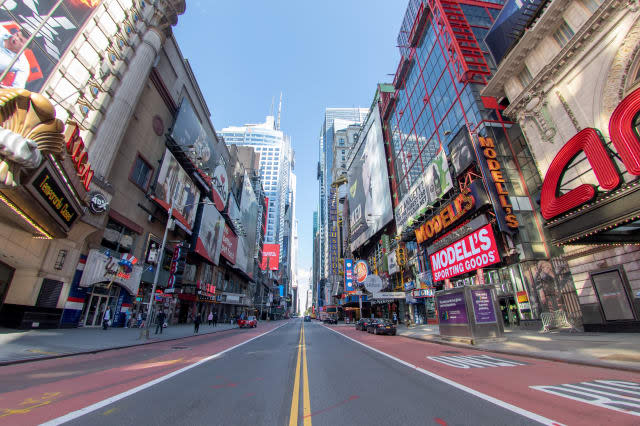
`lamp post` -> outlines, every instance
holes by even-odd
[[[154,277],[147,314],[147,317],[145,331],[145,335],[148,340],[149,336],[149,332],[150,324],[153,312],[153,307],[155,295],[163,260],[167,237],[172,221],[174,221],[173,217],[173,213],[175,201],[175,192],[177,189],[177,185],[172,195],[170,204],[167,210],[168,217],[164,233],[157,260],[157,265]],[[184,204],[182,207],[185,207],[202,204],[215,205],[211,202],[200,202],[196,203]]]

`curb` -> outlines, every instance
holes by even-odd
[[[598,361],[569,360],[555,357],[542,355],[534,353],[527,353],[518,351],[514,351],[476,347],[476,346],[438,340],[425,339],[415,336],[409,336],[398,334],[398,336],[421,341],[460,348],[471,349],[484,352],[532,358],[555,362],[578,365],[593,367],[612,369],[620,371],[625,371],[639,373],[640,371],[640,367],[636,367],[621,365]]]
[[[235,330],[240,328],[235,327],[229,329],[210,332],[196,335],[178,337],[155,341],[149,341],[126,345],[103,348],[83,351],[81,352],[73,352],[47,356],[6,361],[0,361],[0,367],[39,361],[70,357],[72,356],[94,354],[113,350],[117,350],[160,343],[175,341],[199,336],[203,336]]]

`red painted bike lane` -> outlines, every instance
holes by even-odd
[[[563,424],[598,424],[637,425],[640,421],[640,374],[624,371],[500,354],[433,343],[397,336],[377,336],[345,327],[327,327],[337,332],[400,360],[488,396]]]
[[[53,360],[39,361],[11,366],[0,367],[0,425],[18,425],[39,424],[123,393],[200,362],[214,355],[244,343],[287,324],[283,323],[263,323],[256,329],[224,331],[217,335],[204,335],[176,341],[170,341],[99,353],[94,355],[81,355]],[[17,382],[22,377],[23,383]]]

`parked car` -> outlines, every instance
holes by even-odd
[[[373,319],[367,318],[361,318],[360,320],[356,322],[356,327],[355,325],[356,330],[365,331],[367,331],[367,327],[372,320]]]
[[[335,317],[327,317],[323,322],[326,324],[337,324],[338,321],[337,320]]]
[[[397,330],[393,322],[385,319],[378,319],[368,325],[367,330],[368,333],[372,333],[377,335],[379,334],[383,334],[396,335]]]
[[[237,323],[240,328],[244,328],[245,327],[249,328],[253,328],[257,327],[257,320],[255,316],[248,316],[247,318],[243,319],[238,319]]]
[[[304,317],[304,322],[311,322],[311,317],[308,315]]]

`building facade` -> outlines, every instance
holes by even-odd
[[[4,18],[2,29],[7,37],[26,38],[25,34],[33,35],[22,54],[7,59],[14,64],[2,70],[2,90],[10,94],[4,100],[22,109],[44,108],[47,113],[45,122],[32,121],[33,130],[29,137],[36,137],[38,128],[47,132],[40,149],[31,152],[32,158],[4,158],[12,172],[4,177],[3,202],[8,209],[1,225],[5,230],[3,237],[17,244],[4,246],[3,281],[0,293],[0,322],[15,327],[57,327],[64,322],[66,309],[74,311],[71,320],[77,322],[75,311],[82,311],[85,299],[73,293],[91,250],[89,240],[104,233],[113,192],[107,177],[133,109],[142,92],[159,51],[185,8],[185,1],[154,2],[124,1],[104,1],[97,5],[69,1],[54,3],[4,2],[0,10]],[[126,270],[119,275],[117,265],[106,281],[119,282],[126,288],[129,299],[136,293],[142,270],[140,265],[126,265]],[[32,23],[50,20],[49,24],[38,28]],[[5,136],[17,130],[7,126]],[[51,37],[50,31],[56,31],[57,37]]]
[[[6,124],[15,110],[39,108],[47,112],[42,123],[27,115],[35,130],[27,136],[41,141],[41,149],[31,152],[33,158],[8,157],[4,159],[13,174],[5,176],[2,200],[11,213],[0,220],[0,227],[11,233],[2,236],[19,244],[5,247],[2,285],[0,289],[0,323],[14,328],[100,326],[107,307],[111,309],[113,325],[123,326],[139,313],[147,314],[150,302],[167,313],[169,322],[187,322],[198,313],[218,312],[219,318],[253,312],[259,203],[249,174],[213,130],[210,114],[188,62],[183,57],[170,30],[186,7],[184,1],[142,1],[110,0],[91,7],[91,2],[57,2],[54,11],[32,2],[4,2],[0,13],[19,19],[3,24],[8,36],[19,37],[19,32],[35,32],[31,46],[13,62],[30,64],[26,78],[21,65],[8,67],[3,73],[2,84],[6,102],[5,137],[16,131]],[[54,19],[38,33],[29,25],[39,19]],[[47,32],[54,28],[58,36],[52,39]],[[42,50],[57,54],[40,57]]]
[[[638,203],[633,199],[637,183],[638,109],[640,11],[637,2],[606,0],[576,0],[572,1],[530,1],[525,5],[515,1],[507,1],[504,11],[485,40],[500,66],[482,94],[498,100],[504,109],[501,114],[519,123],[523,130],[538,172],[543,179],[540,206],[545,230],[567,264],[579,299],[581,321],[587,331],[618,330],[638,330],[640,315],[640,278],[638,240]]]
[[[264,123],[239,126],[233,126],[222,129],[219,134],[229,146],[252,147],[259,155],[260,175],[267,201],[267,210],[265,214],[266,226],[264,238],[264,243],[268,245],[278,259],[278,273],[275,278],[279,285],[284,285],[283,298],[277,297],[274,304],[281,307],[283,311],[287,308],[287,303],[291,304],[291,255],[293,212],[292,204],[294,201],[291,184],[296,181],[292,174],[295,164],[294,153],[291,146],[290,138],[280,130],[279,125],[274,116],[267,116]]]

